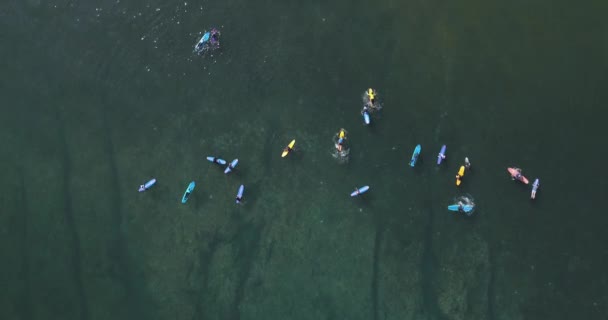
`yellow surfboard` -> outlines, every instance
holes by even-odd
[[[296,140],[294,138],[289,144],[283,151],[281,156],[284,157],[288,155],[289,153],[293,148],[295,144]]]
[[[463,177],[465,173],[465,167],[463,166],[461,166],[458,172],[458,176]],[[456,180],[456,184],[458,187],[461,183],[461,180],[462,179],[458,178]]]

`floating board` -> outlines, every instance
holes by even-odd
[[[236,202],[237,204],[241,202],[244,190],[244,185],[240,185],[240,186],[237,193],[236,198]]]
[[[190,195],[193,191],[196,185],[194,181],[192,181],[188,186],[182,198],[181,202],[184,204],[188,201]]]
[[[296,141],[294,138],[289,144],[283,151],[281,157],[285,157],[289,154],[291,150],[293,150]]]
[[[350,194],[351,197],[354,197],[366,192],[369,190],[369,186],[364,186],[357,189]]]
[[[446,145],[443,145],[441,148],[440,152],[439,152],[437,161],[437,165],[441,164],[442,161],[445,156],[446,149]]]
[[[371,122],[369,113],[366,111],[364,111],[363,114],[364,123],[367,125],[371,124],[369,123]]]
[[[414,167],[417,161],[421,151],[421,146],[419,143],[415,148],[410,161],[409,164],[412,167]]]
[[[237,165],[238,163],[238,159],[234,159],[228,166],[225,170],[224,173],[227,174],[231,172]]]
[[[458,176],[463,177],[465,173],[465,167],[463,166],[461,166],[458,172]],[[461,183],[461,180],[462,179],[458,178],[456,180],[456,184],[458,187]]]
[[[467,213],[471,212],[474,208],[474,206],[470,205],[465,205],[463,206],[463,210],[466,214]],[[458,212],[459,210],[459,206],[458,204],[448,205],[448,210]]]

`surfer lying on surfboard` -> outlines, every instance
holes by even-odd
[[[524,176],[521,174],[522,170],[519,168],[507,168],[508,171],[511,176],[512,180],[517,180],[525,184],[527,184],[529,183],[528,179]]]
[[[207,160],[211,162],[215,163],[219,165],[225,165],[226,163],[226,161],[221,158],[212,156],[207,156]]]
[[[289,153],[295,150],[293,149],[295,148],[293,148],[288,145],[289,146],[286,146],[283,150],[284,153]]]
[[[153,186],[156,182],[156,179],[153,178],[144,184],[140,186],[138,190],[139,192],[143,192],[147,190]]]
[[[468,216],[472,215],[473,212],[475,208],[475,204],[473,201],[472,197],[468,196],[462,196],[455,199],[454,198],[455,203],[452,205],[448,205],[448,210],[456,212],[464,213]]]
[[[533,184],[532,190],[531,193],[531,199],[535,199],[537,191],[540,186],[540,183],[538,178],[536,178]]]
[[[237,204],[241,203],[243,196],[244,189],[244,185],[241,185],[238,190],[236,197],[236,202]]]
[[[458,187],[461,183],[463,177],[465,173],[465,166],[461,166],[456,176],[456,184]]]

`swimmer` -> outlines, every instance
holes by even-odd
[[[339,132],[334,136],[336,137],[335,144],[336,148],[340,153],[343,149],[343,147],[347,138],[347,132],[345,129],[341,128]]]
[[[338,137],[338,144],[341,144],[347,139],[346,134],[347,136],[347,131],[345,129],[341,128],[339,132],[335,135]]]
[[[465,163],[464,165],[467,170],[469,170],[471,166],[471,162],[470,164],[468,157],[465,157]]]
[[[215,28],[211,30],[211,36],[210,41],[212,45],[220,46],[219,45],[219,40],[220,32],[216,29]]]
[[[364,97],[364,105],[368,107],[370,112],[378,111],[382,109],[382,105],[381,104],[376,98],[378,94],[377,93],[374,89],[370,88],[365,92]]]
[[[375,103],[375,99],[376,93],[372,88],[369,88],[366,92],[365,94],[367,98],[367,102],[370,107],[373,108]]]

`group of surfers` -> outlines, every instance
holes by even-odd
[[[363,107],[361,113],[377,111],[381,109],[381,105],[377,98],[377,92],[372,88],[368,88],[363,95]],[[347,131],[342,128],[335,135],[334,141],[335,143],[335,148],[339,155],[344,156],[347,154],[342,152],[345,151],[346,145],[347,135]]]
[[[509,173],[511,176],[512,180],[516,180],[521,182],[525,184],[529,184],[529,180],[522,174],[522,169],[516,167],[514,168],[509,168],[507,169]],[[530,199],[535,199],[537,191],[540,186],[540,181],[537,177],[532,185],[531,193],[530,197],[532,198]]]

